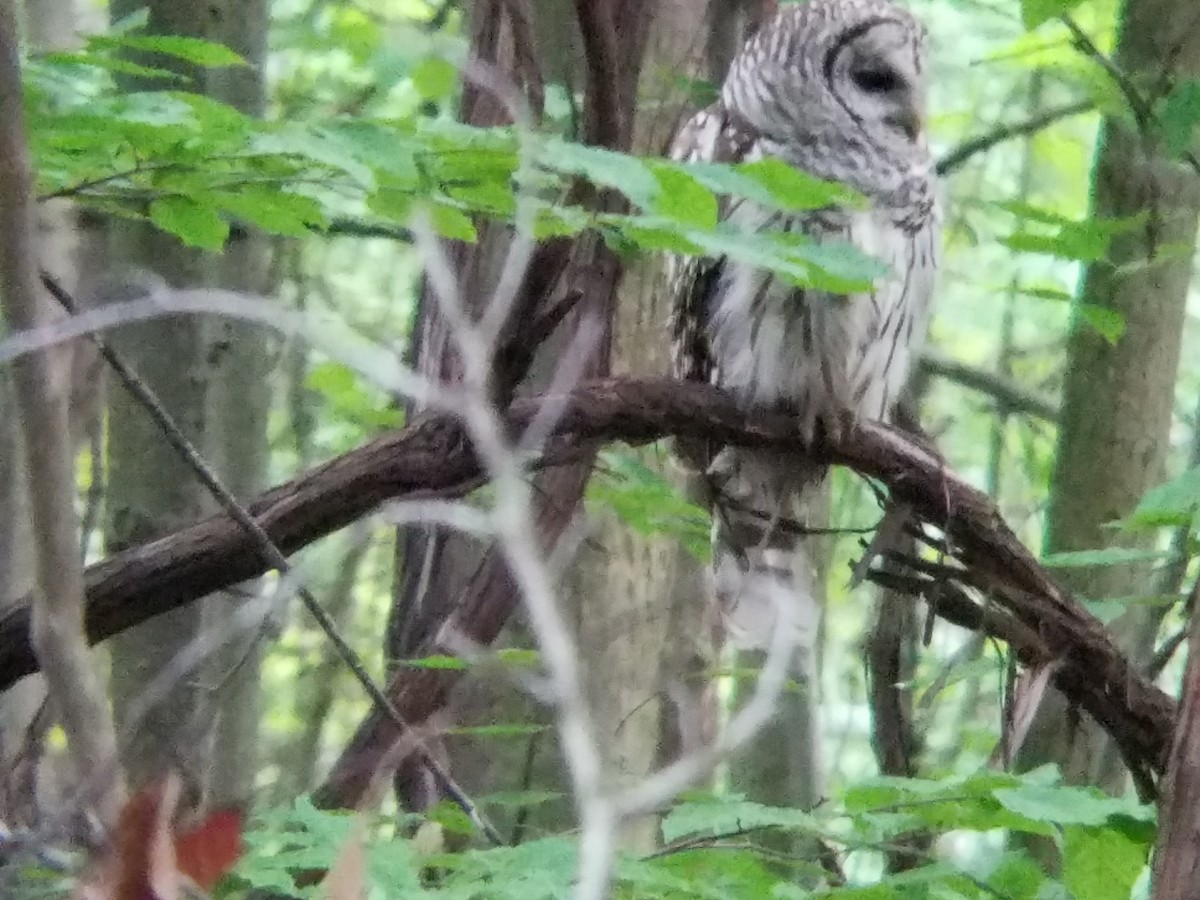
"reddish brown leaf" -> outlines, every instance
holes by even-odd
[[[212,812],[199,824],[176,835],[174,842],[178,870],[186,875],[205,891],[211,890],[225,873],[230,871],[242,854],[242,813],[235,809],[225,809]]]

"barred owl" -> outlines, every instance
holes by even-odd
[[[926,57],[925,30],[907,11],[887,0],[813,0],[787,7],[761,27],[734,59],[717,101],[681,127],[669,154],[679,161],[736,162],[775,157],[813,176],[847,185],[866,197],[867,205],[782,213],[738,198],[724,201],[722,219],[740,229],[800,232],[812,241],[846,241],[889,267],[869,291],[844,296],[796,286],[764,270],[725,258],[670,258],[667,269],[677,376],[723,385],[748,406],[782,407],[800,414],[809,432],[846,416],[887,419],[924,334],[939,254],[939,218],[934,171],[924,132]],[[772,633],[777,596],[796,596],[814,618],[812,572],[803,534],[813,527],[811,504],[827,471],[803,454],[694,446],[678,448],[685,460],[704,469],[714,512],[714,579],[731,638],[740,646],[765,646]]]

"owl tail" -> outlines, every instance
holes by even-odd
[[[812,538],[804,529],[811,528],[811,509],[816,503],[827,469],[800,455],[726,447],[716,456],[708,470],[713,515],[712,538],[715,590],[728,640],[737,650],[764,649],[770,647],[782,622],[796,629],[796,643],[802,647],[814,645],[821,610],[816,596],[816,577],[810,554]]]

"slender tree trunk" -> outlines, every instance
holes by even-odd
[[[640,536],[611,516],[601,514],[572,571],[570,590],[577,609],[577,639],[584,662],[589,702],[612,770],[635,776],[645,775],[659,764],[713,736],[719,719],[710,677],[717,658],[712,641],[713,616],[701,563],[685,551],[676,536]],[[711,0],[659,0],[644,54],[634,122],[633,153],[660,155],[693,106],[679,78],[706,78],[714,4]],[[622,282],[614,329],[613,366],[617,374],[657,375],[670,369],[670,346],[663,333],[669,316],[659,260],[648,260],[628,270]],[[657,841],[657,820],[652,817],[631,827],[625,836],[631,847],[649,851]],[[639,452],[640,462],[681,483],[677,469],[664,448]]]
[[[171,668],[182,650],[208,633],[225,630],[251,585],[162,615],[115,639],[112,645],[113,692],[120,722],[126,729],[126,762],[135,783],[155,779],[169,768],[181,769],[195,787],[221,806],[246,801],[253,780],[259,658],[255,630],[239,635],[199,669],[180,673]],[[266,375],[273,360],[271,346],[255,328],[205,316],[175,317],[124,328],[113,334],[114,343],[162,400],[191,441],[204,453],[236,496],[249,497],[261,486],[266,464],[265,419],[269,399]],[[166,443],[146,414],[124,391],[112,391],[109,418],[110,495],[106,531],[110,551],[141,542],[212,511],[214,503],[189,468]],[[200,90],[254,113],[263,106],[262,64],[265,58],[266,2],[157,1],[150,3],[149,32],[199,37],[231,45],[252,64],[246,68],[202,71],[179,65]],[[260,237],[235,231],[221,256],[205,255],[146,225],[120,222],[110,229],[113,257],[129,267],[153,272],[174,288],[216,286],[261,292],[267,288],[267,247]],[[141,0],[121,0],[110,7],[114,21],[144,5]]]
[[[33,587],[33,549],[25,482],[19,420],[7,373],[0,373],[0,511],[0,612],[31,598]],[[0,818],[9,823],[25,822],[33,810],[34,790],[42,807],[53,806],[56,791],[52,786],[54,766],[43,756],[46,748],[25,745],[28,737],[37,737],[29,728],[46,695],[42,675],[30,676],[0,696],[0,770],[8,774],[3,783],[3,798],[0,802]],[[57,50],[70,48],[75,42],[75,4],[69,0],[26,0],[24,7],[24,34],[30,47],[40,50]],[[64,283],[74,286],[73,232],[69,205],[62,201],[48,209],[44,204],[39,210],[40,251],[42,265],[50,265]],[[72,408],[72,431],[77,433],[86,427],[77,408]],[[82,381],[72,372],[72,398],[82,393],[77,389],[82,383],[94,384],[94,380]],[[75,354],[82,362],[89,357],[86,341],[77,343]],[[32,781],[35,766],[41,770],[40,785]],[[18,760],[32,752],[34,758]]]
[[[1146,490],[1162,480],[1170,438],[1174,391],[1192,262],[1191,253],[1179,249],[1195,247],[1200,203],[1200,178],[1151,139],[1135,132],[1125,120],[1110,117],[1103,125],[1093,175],[1093,215],[1106,218],[1144,216],[1142,223],[1114,237],[1106,260],[1088,265],[1077,300],[1118,313],[1126,323],[1123,335],[1112,345],[1076,317],[1068,343],[1062,419],[1046,527],[1046,548],[1053,552],[1116,546],[1149,549],[1155,535],[1117,531],[1107,526],[1130,513]],[[1143,88],[1200,75],[1200,29],[1196,29],[1196,9],[1191,0],[1127,0],[1120,17],[1115,63]],[[1069,712],[1059,694],[1046,701],[1020,755],[1024,767],[1058,760],[1070,779],[1120,791],[1126,779],[1117,754],[1107,751],[1101,731]],[[1146,564],[1071,570],[1065,580],[1078,595],[1090,599],[1146,596],[1154,579]],[[1159,622],[1154,611],[1134,603],[1114,626],[1120,644],[1133,660],[1148,658]]]
[[[222,353],[215,374],[211,396],[213,432],[212,453],[227,486],[241,501],[254,496],[264,487],[269,460],[267,420],[272,398],[270,375],[279,357],[279,340],[260,326],[225,318],[213,323]],[[250,800],[256,773],[260,711],[259,693],[264,634],[260,626],[242,632],[223,645],[207,666],[209,689],[215,690],[211,796],[213,806],[243,806]],[[265,79],[269,17],[267,0],[207,0],[208,39],[224,44],[240,54],[250,65],[206,71],[206,94],[251,115],[262,117],[266,103]],[[277,285],[269,238],[254,229],[235,229],[221,257],[213,262],[210,285],[270,297]],[[244,605],[244,594],[258,592],[258,581],[210,597],[205,608],[205,630],[219,635]]]

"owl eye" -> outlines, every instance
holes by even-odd
[[[857,69],[851,72],[851,78],[860,89],[868,93],[887,93],[895,90],[900,86],[901,82],[899,75],[891,69],[881,67]]]

